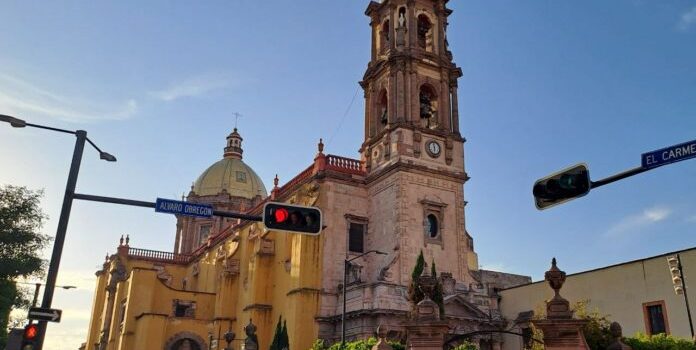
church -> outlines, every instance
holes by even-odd
[[[371,57],[361,83],[365,98],[364,131],[359,160],[325,153],[320,139],[313,162],[282,186],[276,178],[269,191],[250,165],[257,160],[243,158],[243,136],[236,128],[228,135],[219,160],[203,171],[193,184],[186,201],[212,205],[214,209],[260,216],[264,203],[282,202],[321,208],[325,227],[319,236],[274,232],[261,223],[213,216],[209,218],[177,216],[174,248],[168,252],[131,247],[127,236],[114,254],[107,256],[98,275],[87,339],[82,348],[90,350],[143,349],[221,349],[226,346],[225,333],[235,332],[232,348],[243,349],[245,332],[254,327],[260,350],[269,348],[279,318],[286,322],[291,350],[308,350],[317,338],[329,343],[341,341],[343,308],[345,307],[345,337],[350,340],[372,337],[379,326],[391,340],[405,340],[405,324],[413,308],[407,294],[418,255],[423,254],[429,270],[434,263],[444,296],[444,316],[453,335],[505,328],[508,322],[499,310],[500,290],[531,282],[529,277],[479,269],[473,236],[466,230],[464,186],[469,178],[464,166],[464,138],[460,131],[457,91],[461,70],[454,62],[447,41],[448,0],[387,0],[369,3],[365,12],[371,25]],[[495,334],[472,338],[483,349],[502,349],[503,338]]]

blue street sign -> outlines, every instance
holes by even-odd
[[[642,154],[642,169],[649,169],[696,157],[696,140],[687,142],[665,148]]]
[[[187,202],[158,198],[157,199],[155,208],[156,212],[168,213],[172,214],[199,217],[211,217],[213,214],[213,210],[212,206],[203,204],[196,204]]]

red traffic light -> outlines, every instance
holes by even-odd
[[[289,215],[288,211],[284,208],[278,208],[273,212],[274,218],[276,223],[282,223],[286,221],[289,216]]]
[[[25,327],[24,332],[23,338],[26,340],[34,340],[38,334],[38,328],[36,324],[30,324]]]
[[[265,226],[271,230],[284,231],[296,233],[302,233],[314,235],[318,235],[322,229],[322,217],[321,212],[318,208],[292,205],[281,203],[271,203],[265,204],[263,212],[263,221]]]

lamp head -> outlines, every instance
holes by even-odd
[[[110,162],[114,162],[117,160],[116,157],[106,152],[100,152],[100,159],[105,160]]]
[[[78,287],[74,286],[62,286],[60,287],[67,290],[71,289],[75,289]]]
[[[4,115],[0,114],[0,121],[8,122],[13,127],[19,128],[24,127],[26,126],[26,122],[23,120],[13,117],[6,115]]]

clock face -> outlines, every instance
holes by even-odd
[[[439,144],[435,141],[431,141],[426,144],[427,150],[430,156],[434,157],[438,157],[440,155],[441,149]]]

